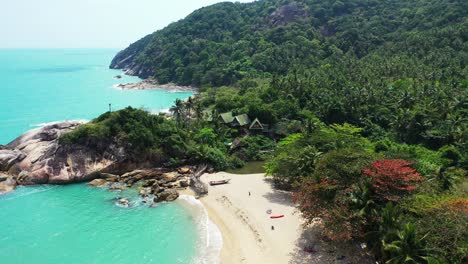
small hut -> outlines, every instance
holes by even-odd
[[[261,123],[258,118],[254,118],[256,119],[250,124],[249,129],[250,130],[263,131],[264,129],[263,125]]]
[[[220,121],[222,123],[227,124],[227,125],[232,123],[234,119],[233,113],[231,112],[226,112],[228,113],[223,113],[218,116],[218,121]]]
[[[250,119],[247,114],[243,114],[235,116],[233,122],[233,126],[240,127],[247,127],[250,123]]]
[[[252,133],[261,134],[259,133],[269,134],[270,132],[268,124],[262,124],[258,118],[257,118],[253,121],[252,121],[249,127],[249,131],[251,131]]]

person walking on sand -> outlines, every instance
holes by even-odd
[[[274,226],[272,224],[271,229],[272,230],[274,230]]]
[[[251,196],[251,192],[250,191],[248,192],[249,196]]]

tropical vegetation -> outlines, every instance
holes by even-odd
[[[262,0],[247,4],[222,3],[200,9],[183,19],[134,43],[114,58],[111,67],[132,69],[143,78],[151,77],[162,83],[173,82],[178,84],[199,86],[200,94],[185,102],[179,100],[171,110],[173,118],[168,120],[160,116],[153,116],[141,110],[131,109],[106,114],[65,137],[65,141],[87,143],[99,148],[103,141],[122,144],[138,157],[173,165],[184,163],[209,162],[217,169],[243,165],[244,161],[266,159],[266,173],[273,178],[278,187],[293,190],[294,199],[308,223],[319,217],[323,220],[323,235],[332,240],[350,240],[363,242],[379,263],[466,263],[468,259],[468,143],[468,1],[460,0]],[[258,119],[270,129],[267,134],[253,134],[218,123],[217,116],[226,111]]]

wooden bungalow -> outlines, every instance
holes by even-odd
[[[268,124],[262,124],[258,118],[257,118],[253,121],[252,121],[249,127],[249,129],[252,133],[256,133],[258,134],[260,133],[269,134],[270,132]]]
[[[252,122],[247,114],[242,114],[234,116],[232,112],[225,113],[219,114],[217,119],[219,122],[234,128],[243,128],[246,133],[251,133],[262,134],[260,133],[269,134],[270,132],[268,124],[262,124],[258,118],[255,118]]]
[[[226,112],[228,113],[223,113],[218,116],[218,121],[220,122],[228,125],[232,123],[234,119],[233,113],[231,112]]]
[[[250,125],[250,119],[247,114],[243,114],[235,116],[233,122],[233,126],[240,127],[246,127]]]
[[[250,124],[249,129],[250,130],[252,130],[263,131],[264,128],[260,121],[259,122],[258,118],[254,118],[256,119]]]

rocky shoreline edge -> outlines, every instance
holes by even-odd
[[[146,79],[139,82],[134,83],[118,84],[114,86],[116,88],[122,90],[148,90],[161,89],[175,91],[190,91],[194,92],[198,90],[196,87],[190,86],[183,86],[177,85],[173,83],[163,84],[159,84],[156,80],[152,79]]]
[[[199,195],[206,194],[207,189],[198,178],[207,170],[208,166],[188,166],[176,168],[155,168],[153,164],[133,162],[126,160],[125,150],[116,146],[110,146],[103,154],[85,146],[59,144],[59,137],[75,129],[83,123],[82,121],[67,121],[54,123],[28,131],[7,145],[0,145],[0,195],[13,191],[18,185],[61,184],[66,184],[86,182],[91,186],[100,187],[106,187],[110,190],[123,190],[127,188],[137,187],[140,195],[154,202],[173,201],[179,197],[179,192],[189,187]],[[129,201],[123,198],[118,202],[125,206],[129,206]]]
[[[88,186],[106,188],[112,191],[122,191],[128,188],[137,188],[139,196],[145,198],[143,201],[148,204],[153,204],[161,202],[166,202],[175,201],[179,196],[179,191],[185,191],[189,186],[189,176],[193,169],[186,167],[172,171],[165,169],[150,169],[136,170],[119,175],[97,172],[98,177],[88,183]],[[120,205],[128,207],[131,204],[128,198],[119,197],[118,202]]]

